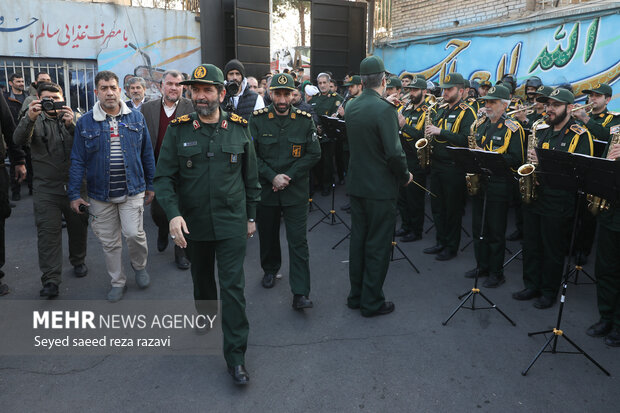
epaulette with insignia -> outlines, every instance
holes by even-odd
[[[311,113],[297,109],[295,112],[296,114],[308,117],[308,118],[312,118],[312,117]]]
[[[191,120],[189,116],[190,115],[184,115],[173,119],[170,123],[170,125],[176,126],[181,124],[189,122]]]
[[[268,113],[269,110],[266,108],[260,108],[262,109],[255,110],[253,113],[254,117],[255,116],[263,114]]]
[[[470,106],[467,104],[463,102],[462,101],[459,105],[460,108],[464,110],[470,109]]]
[[[245,127],[247,127],[248,123],[247,120],[240,116],[234,113],[230,113],[229,115],[229,119],[230,121],[241,125]]]
[[[580,135],[586,132],[588,130],[580,125],[574,124],[572,126],[571,124],[570,130],[574,132],[579,135]]]
[[[466,100],[469,102],[476,102],[476,99],[472,97],[471,97]]]
[[[425,104],[421,106],[421,110],[426,111],[429,109],[427,105],[425,105]]]
[[[515,132],[519,129],[519,125],[517,123],[510,119],[506,119],[505,121],[505,125],[513,132]]]

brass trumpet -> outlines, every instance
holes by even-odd
[[[532,104],[530,105],[521,107],[521,108],[511,111],[506,113],[506,116],[511,116],[517,113],[524,111],[526,111],[526,116],[535,112],[535,105],[537,104]]]
[[[571,114],[582,109],[584,109],[588,115],[589,114],[593,111],[592,110],[594,105],[594,103],[589,103],[589,104],[577,106],[570,110],[570,114]]]

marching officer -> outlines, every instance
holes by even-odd
[[[255,214],[260,192],[255,151],[249,135],[246,120],[235,114],[225,112],[219,108],[225,97],[224,78],[220,69],[210,64],[202,64],[194,70],[191,79],[181,83],[190,85],[195,112],[171,121],[162,144],[158,160],[154,184],[159,201],[170,222],[170,234],[176,245],[187,249],[187,256],[190,260],[196,306],[199,313],[212,313],[214,301],[219,298],[215,280],[214,263],[217,258],[222,324],[224,339],[224,356],[235,384],[247,384],[250,378],[244,366],[249,326],[245,311],[243,263],[246,249],[246,239],[255,233]]]
[[[457,166],[445,147],[452,146],[467,147],[471,124],[476,120],[476,114],[472,108],[461,99],[461,91],[463,87],[463,76],[457,72],[446,75],[440,86],[443,91],[444,102],[438,109],[432,124],[426,128],[426,133],[434,136],[433,142],[431,180],[431,190],[437,197],[431,197],[431,207],[436,228],[436,245],[425,249],[423,252],[429,254],[437,254],[436,259],[442,261],[449,260],[456,257],[460,242],[462,218],[465,200],[465,172]]]
[[[595,274],[597,282],[597,301],[600,320],[588,328],[586,333],[593,337],[605,337],[605,344],[615,347],[620,347],[620,275],[618,271],[620,267],[620,207],[612,205],[608,211],[601,211],[598,218],[599,226],[598,242],[596,253]],[[620,144],[611,145],[609,141],[603,157],[617,160],[620,156]],[[612,134],[620,134],[620,126],[611,126]]]
[[[320,93],[312,97],[309,102],[312,106],[316,114],[319,118],[323,115],[330,116],[335,113],[344,99],[336,93],[330,92],[330,75],[326,73],[320,73],[317,77],[317,82]],[[335,142],[329,138],[323,137],[321,141],[321,159],[319,164],[314,168],[322,188],[322,195],[326,196],[330,194],[332,185],[334,182],[334,167],[333,169],[335,150]],[[319,125],[316,126],[320,136],[324,133]]]
[[[420,186],[426,187],[427,171],[420,163],[417,156],[416,142],[424,136],[424,125],[427,120],[427,116],[433,116],[434,110],[429,114],[429,106],[425,101],[427,94],[427,83],[423,75],[414,75],[410,83],[404,88],[404,92],[409,94],[410,103],[399,112],[398,117],[401,134],[401,143],[405,152],[409,171],[413,174],[414,180],[419,186],[415,184],[400,188],[398,200],[398,207],[401,217],[402,227],[396,232],[396,236],[402,236],[401,242],[413,242],[421,239],[425,215],[425,192]]]
[[[309,299],[310,287],[309,252],[306,238],[308,209],[308,185],[310,169],[320,160],[320,146],[311,114],[300,110],[291,105],[291,91],[295,89],[294,80],[289,74],[284,73],[274,75],[270,88],[273,103],[266,108],[255,111],[250,119],[250,129],[257,155],[259,176],[259,180],[262,187],[261,196],[257,211],[257,222],[260,241],[260,255],[264,276],[262,282],[263,287],[272,288],[281,265],[280,238],[280,221],[283,215],[286,228],[290,262],[289,277],[290,288],[294,296],[293,305],[295,309],[311,308],[313,304]]]
[[[517,300],[528,300],[539,297],[533,306],[540,309],[550,308],[555,302],[562,278],[564,258],[568,251],[569,231],[572,227],[572,217],[574,217],[576,196],[574,192],[551,188],[544,180],[544,176],[539,176],[540,184],[536,186],[536,199],[529,204],[523,204],[524,231],[523,238],[523,271],[524,289],[511,295]],[[536,130],[539,148],[559,151],[592,155],[593,151],[592,137],[586,128],[577,124],[570,114],[574,101],[574,95],[566,89],[556,87],[549,97],[539,97],[538,100],[547,104],[548,121]],[[536,154],[533,148],[528,148],[530,156],[537,162]]]
[[[477,267],[464,275],[468,278],[474,278],[477,271],[479,276],[489,276],[482,285],[487,288],[495,288],[504,283],[503,266],[506,240],[505,239],[509,203],[512,195],[512,186],[513,176],[491,176],[482,183],[480,193],[473,197],[472,228],[475,255]],[[477,129],[476,141],[479,147],[486,151],[500,153],[514,173],[524,162],[525,133],[519,123],[505,116],[506,109],[510,101],[509,89],[501,85],[490,88],[488,94],[484,96],[486,120]],[[487,199],[485,222],[482,224],[483,204],[485,191]],[[480,230],[484,223],[484,237],[480,239]]]
[[[347,189],[350,196],[351,208],[351,234],[349,266],[350,292],[347,301],[348,308],[360,309],[362,315],[367,317],[389,314],[394,310],[394,303],[384,300],[383,287],[389,264],[391,244],[396,217],[396,202],[399,186],[408,184],[412,180],[412,176],[408,171],[404,152],[398,138],[398,120],[396,108],[382,98],[386,85],[384,62],[378,56],[369,56],[360,63],[360,72],[364,89],[361,95],[349,104],[346,111],[346,124],[349,135],[355,137],[350,143],[351,157],[347,179]]]

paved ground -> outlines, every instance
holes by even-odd
[[[375,412],[568,411],[572,412],[615,411],[620,401],[620,350],[606,347],[601,339],[587,337],[584,330],[597,319],[594,285],[570,285],[562,329],[613,374],[608,378],[581,355],[544,354],[525,378],[520,374],[545,340],[541,336],[529,338],[526,333],[554,327],[558,307],[542,311],[510,298],[510,293],[522,288],[520,260],[507,267],[507,283],[495,290],[484,290],[518,325],[513,327],[494,310],[462,310],[444,327],[441,323],[458,303],[457,296],[471,288],[471,281],[463,278],[462,273],[474,266],[472,246],[453,260],[442,264],[420,251],[433,243],[434,234],[432,230],[416,243],[400,245],[422,272],[417,275],[404,259],[391,263],[385,286],[386,297],[396,303],[396,311],[389,316],[367,319],[346,307],[348,240],[335,250],[330,247],[347,233],[343,226],[320,225],[309,234],[314,308],[303,313],[292,311],[287,279],[287,258],[283,264],[283,279],[270,291],[259,286],[262,274],[258,262],[258,238],[250,239],[245,263],[247,308],[251,328],[247,361],[252,383],[245,389],[234,388],[220,356],[96,356],[16,357],[0,356],[0,412],[53,411],[173,411]],[[23,198],[7,222],[7,262],[4,268],[13,293],[1,299],[37,299],[40,286],[31,197]],[[149,289],[139,293],[132,282],[125,298],[178,299],[191,297],[191,274],[175,269],[171,251],[156,253],[156,229],[147,213],[146,225],[151,252],[148,268],[153,282]],[[67,299],[104,299],[108,286],[100,244],[90,233],[87,262],[91,272],[85,279],[72,278],[68,262],[60,297]],[[344,187],[338,187],[336,207],[344,203]],[[315,200],[326,209],[329,205],[329,198],[319,197]],[[308,224],[320,219],[320,212],[312,212]],[[463,223],[470,230],[470,210]],[[518,249],[517,243],[509,243],[510,250]],[[571,350],[562,342],[561,349]]]

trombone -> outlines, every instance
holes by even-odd
[[[511,116],[517,113],[524,111],[526,111],[526,115],[529,115],[535,112],[535,108],[534,110],[536,104],[532,104],[530,105],[521,107],[521,108],[511,111],[506,113],[506,116]]]

